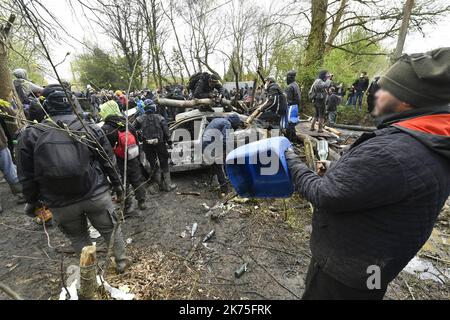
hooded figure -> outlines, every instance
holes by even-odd
[[[286,153],[290,174],[299,193],[314,206],[311,241],[312,258],[306,281],[304,299],[382,299],[390,282],[398,275],[423,246],[431,234],[439,214],[450,194],[450,48],[442,48],[425,53],[402,56],[379,81],[380,88],[374,112],[378,123],[378,130],[362,135],[337,162],[326,165],[326,172],[321,176],[309,169],[292,150]]]
[[[315,125],[317,120],[319,123],[319,133],[323,132],[325,112],[326,106],[327,90],[331,85],[330,75],[327,70],[323,70],[319,72],[318,77],[315,81],[311,87],[309,94],[310,98],[314,104],[315,110],[315,115],[313,119],[310,131],[315,131]]]
[[[112,100],[109,100],[109,101],[101,105],[100,106],[100,110],[99,114],[100,116],[103,120],[107,118],[107,116],[112,115],[122,115],[119,107],[116,101]]]
[[[283,128],[281,119],[286,116],[287,105],[286,96],[279,85],[276,82],[275,77],[267,77],[265,86],[267,97],[267,101],[260,107],[262,114],[260,117],[261,120],[265,120],[269,123],[269,127],[275,127],[279,126]]]
[[[31,100],[40,93],[44,89],[41,87],[36,85],[28,80],[28,76],[26,70],[22,69],[15,69],[13,72],[14,77],[17,78],[13,82],[14,87],[17,93],[22,104],[26,106],[25,109],[27,109],[30,104]]]
[[[220,81],[220,77],[218,75],[214,74],[202,73],[198,80],[195,84],[193,90],[193,97],[198,99],[209,98],[214,97],[215,93],[215,89],[219,95],[224,96],[224,89]]]
[[[285,121],[286,135],[287,138],[292,141],[296,138],[295,129],[295,125],[298,123],[299,119],[298,115],[301,102],[301,91],[300,87],[296,81],[296,72],[292,70],[287,73],[286,81],[288,86],[285,90],[286,97],[287,101],[287,109]]]
[[[206,148],[213,143],[215,143],[215,148],[218,148],[221,152],[221,154],[216,154],[215,149],[211,150],[213,154],[205,154],[203,151],[206,162],[210,163],[212,168],[213,178],[217,177],[221,193],[224,194],[228,192],[227,180],[226,182],[224,167],[226,156],[225,152],[227,144],[227,140],[230,138],[231,130],[238,128],[238,127],[241,122],[239,115],[234,113],[226,118],[215,118],[209,123],[204,132],[202,138],[202,150],[205,151]],[[217,144],[216,139],[221,139],[222,145]],[[224,148],[220,150],[222,146]]]

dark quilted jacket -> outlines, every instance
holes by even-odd
[[[431,110],[421,109],[405,112],[383,119],[378,130],[373,133],[363,135],[340,160],[329,169],[324,177],[320,177],[299,161],[295,154],[287,153],[290,172],[297,189],[315,208],[311,241],[311,250],[314,258],[325,272],[337,280],[351,287],[365,289],[368,276],[367,267],[374,265],[381,267],[381,281],[383,286],[387,286],[416,254],[428,239],[434,226],[436,219],[450,194],[450,106]]]

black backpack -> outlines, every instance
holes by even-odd
[[[190,92],[192,92],[194,91],[197,84],[200,79],[207,79],[209,76],[210,75],[206,72],[199,72],[190,77],[188,87]]]
[[[42,133],[39,137],[34,148],[34,166],[35,176],[41,188],[42,194],[54,194],[72,197],[81,197],[87,194],[91,189],[95,183],[97,175],[93,162],[93,156],[86,141],[80,142],[81,137],[86,135],[82,125],[78,120],[75,120],[66,127],[71,131],[71,135],[63,128],[64,124],[60,122],[56,125],[50,122],[45,122],[36,126]]]
[[[158,114],[146,114],[142,116],[142,135],[145,140],[149,140],[158,139],[159,143],[163,141],[163,129],[161,123],[161,118],[163,117]]]

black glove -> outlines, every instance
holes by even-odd
[[[290,148],[286,150],[285,153],[286,160],[289,162],[290,161],[297,161],[301,162],[300,158],[299,157],[292,148]]]
[[[168,146],[172,147],[173,143],[171,140],[168,140],[167,143]]]

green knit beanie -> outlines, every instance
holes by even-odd
[[[395,63],[379,81],[380,87],[388,91],[401,101],[417,107],[424,107],[441,106],[450,104],[450,47],[447,47],[420,54],[404,55]]]

